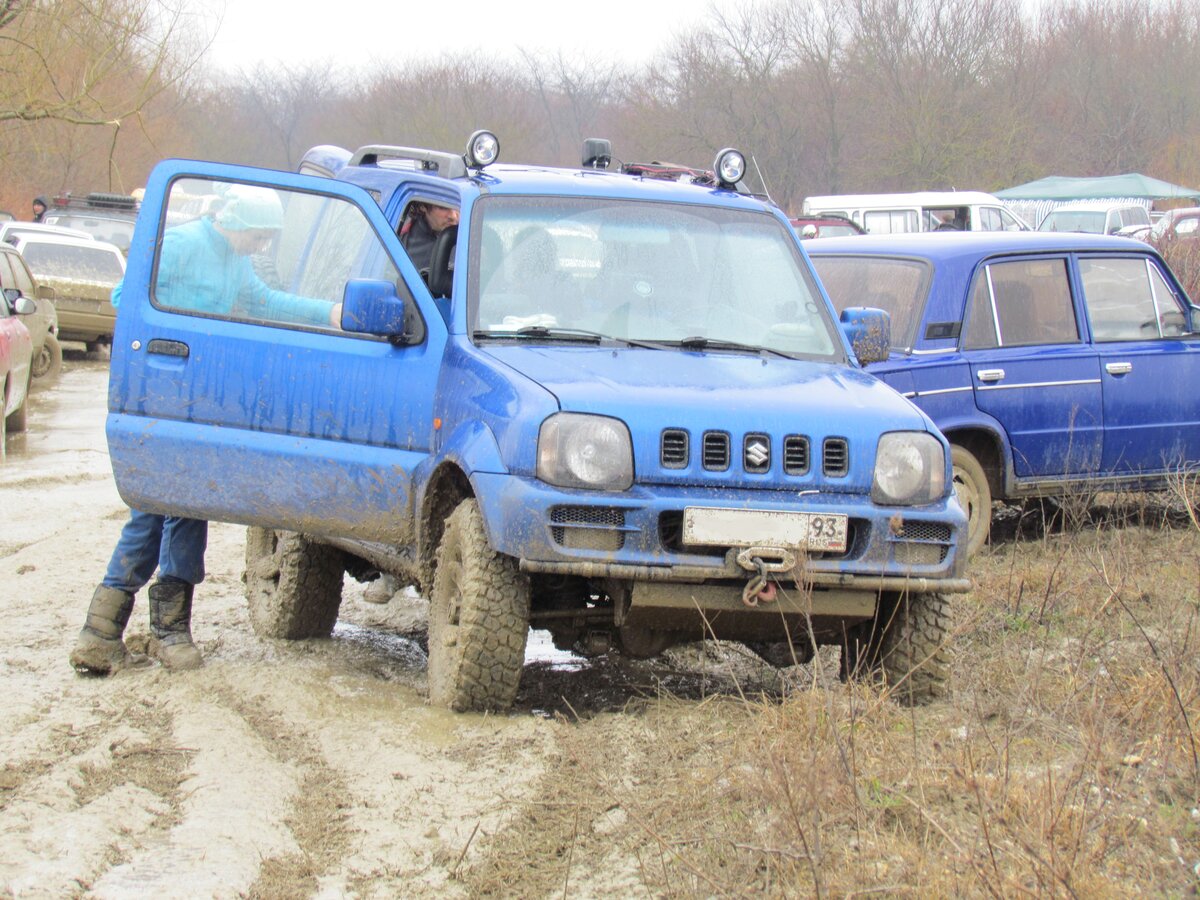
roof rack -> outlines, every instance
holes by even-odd
[[[412,167],[420,171],[433,172],[441,177],[448,178],[465,177],[469,171],[462,157],[448,152],[389,145],[369,145],[359,148],[352,156],[346,165],[353,166],[378,166],[388,161],[408,161],[416,164]]]
[[[68,192],[54,197],[51,208],[78,208],[124,210],[137,210],[139,205],[137,200],[133,196],[106,192],[92,192],[84,196],[74,195]]]

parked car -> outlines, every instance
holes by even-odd
[[[968,231],[1029,231],[1029,226],[1003,205],[999,198],[985,192],[971,191],[924,191],[906,193],[856,194],[809,196],[803,202],[803,214],[807,216],[828,215],[832,214],[849,218],[871,234],[926,232],[948,229]]]
[[[1115,205],[1102,202],[1079,202],[1056,207],[1039,224],[1038,230],[1046,232],[1078,232],[1113,235],[1142,226],[1148,227],[1151,223],[1149,211],[1145,206],[1134,204]]]
[[[1168,210],[1152,225],[1149,240],[1161,250],[1166,246],[1178,241],[1189,242],[1200,241],[1200,207],[1187,207]]]
[[[850,219],[844,216],[830,214],[826,215],[803,216],[790,219],[791,224],[802,239],[841,237],[865,234],[865,230],[859,225]]]
[[[59,339],[84,342],[89,351],[96,351],[112,342],[116,313],[111,303],[112,290],[125,274],[125,257],[115,245],[89,238],[76,238],[53,235],[30,235],[17,238],[16,246],[41,285],[52,288],[59,321]]]
[[[836,309],[867,305],[886,309],[892,317],[892,355],[867,367],[926,411],[951,442],[955,484],[970,520],[969,550],[976,553],[988,538],[993,500],[1062,494],[1091,488],[1164,488],[1182,468],[1200,464],[1200,393],[1186,387],[1200,382],[1200,316],[1157,251],[1140,241],[1094,234],[1021,234],[901,236],[830,240],[810,245],[809,254]]]
[[[116,245],[124,255],[128,251],[140,204],[134,196],[113,193],[93,192],[83,196],[64,194],[53,199],[43,221],[48,224],[68,227],[86,233],[99,240]]]
[[[87,233],[64,226],[13,220],[9,222],[0,223],[0,242],[11,245],[15,244],[18,237],[30,235],[55,235],[78,238],[91,238]]]
[[[15,290],[35,303],[36,311],[24,317],[23,321],[31,336],[32,342],[32,377],[36,380],[49,381],[59,374],[62,364],[62,350],[58,340],[58,321],[57,312],[53,302],[54,290],[47,286],[39,286],[16,247],[0,243],[0,288]]]
[[[479,131],[464,154],[377,145],[346,154],[331,178],[193,161],[165,160],[151,173],[123,287],[113,355],[107,433],[116,482],[125,501],[137,509],[248,524],[246,586],[258,633],[291,639],[329,634],[337,617],[345,572],[366,581],[385,571],[430,597],[429,688],[433,703],[458,709],[505,708],[516,696],[529,626],[548,629],[559,646],[651,657],[674,643],[717,636],[805,659],[816,641],[841,645],[847,673],[881,664],[906,701],[929,701],[947,691],[950,593],[968,590],[960,544],[967,522],[951,487],[948,445],[925,414],[859,367],[850,348],[856,342],[864,359],[886,352],[886,316],[848,313],[841,329],[785,216],[768,202],[737,192],[745,157],[723,150],[702,184],[611,171],[496,164],[496,136]],[[290,294],[270,294],[240,268],[236,300],[174,268],[176,256],[225,226],[267,229],[273,209],[283,209],[281,231],[256,244]],[[462,222],[439,232],[423,279],[396,233],[417,202],[458,208]],[[167,227],[167,213],[230,184],[259,198],[252,218],[228,198],[213,218]]]
[[[28,396],[31,377],[32,339],[22,319],[34,313],[36,307],[31,299],[22,296],[14,289],[5,289],[0,297],[0,399],[0,459],[4,454],[6,433],[24,431],[27,425]]]

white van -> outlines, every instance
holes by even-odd
[[[811,196],[803,202],[804,215],[837,214],[851,219],[871,234],[881,234],[943,230],[995,231],[1018,231],[1031,230],[1029,226],[1005,207],[997,197],[988,193],[973,191],[929,191],[908,193]]]

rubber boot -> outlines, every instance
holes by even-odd
[[[190,627],[192,601],[194,586],[180,582],[170,582],[158,581],[149,587],[150,615],[152,635],[149,646],[149,654],[160,661],[165,668],[172,670],[183,670],[199,668],[203,662],[200,652],[193,642]]]
[[[84,625],[70,654],[70,664],[80,674],[106,675],[129,666],[133,660],[123,641],[122,637],[131,614],[134,602],[133,595],[117,589],[101,585],[96,588],[87,613]]]

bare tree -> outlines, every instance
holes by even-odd
[[[172,5],[173,0],[0,0],[0,121],[35,122],[53,120],[80,126],[111,126],[143,109],[152,97],[185,81],[204,48],[193,40],[182,5]]]

